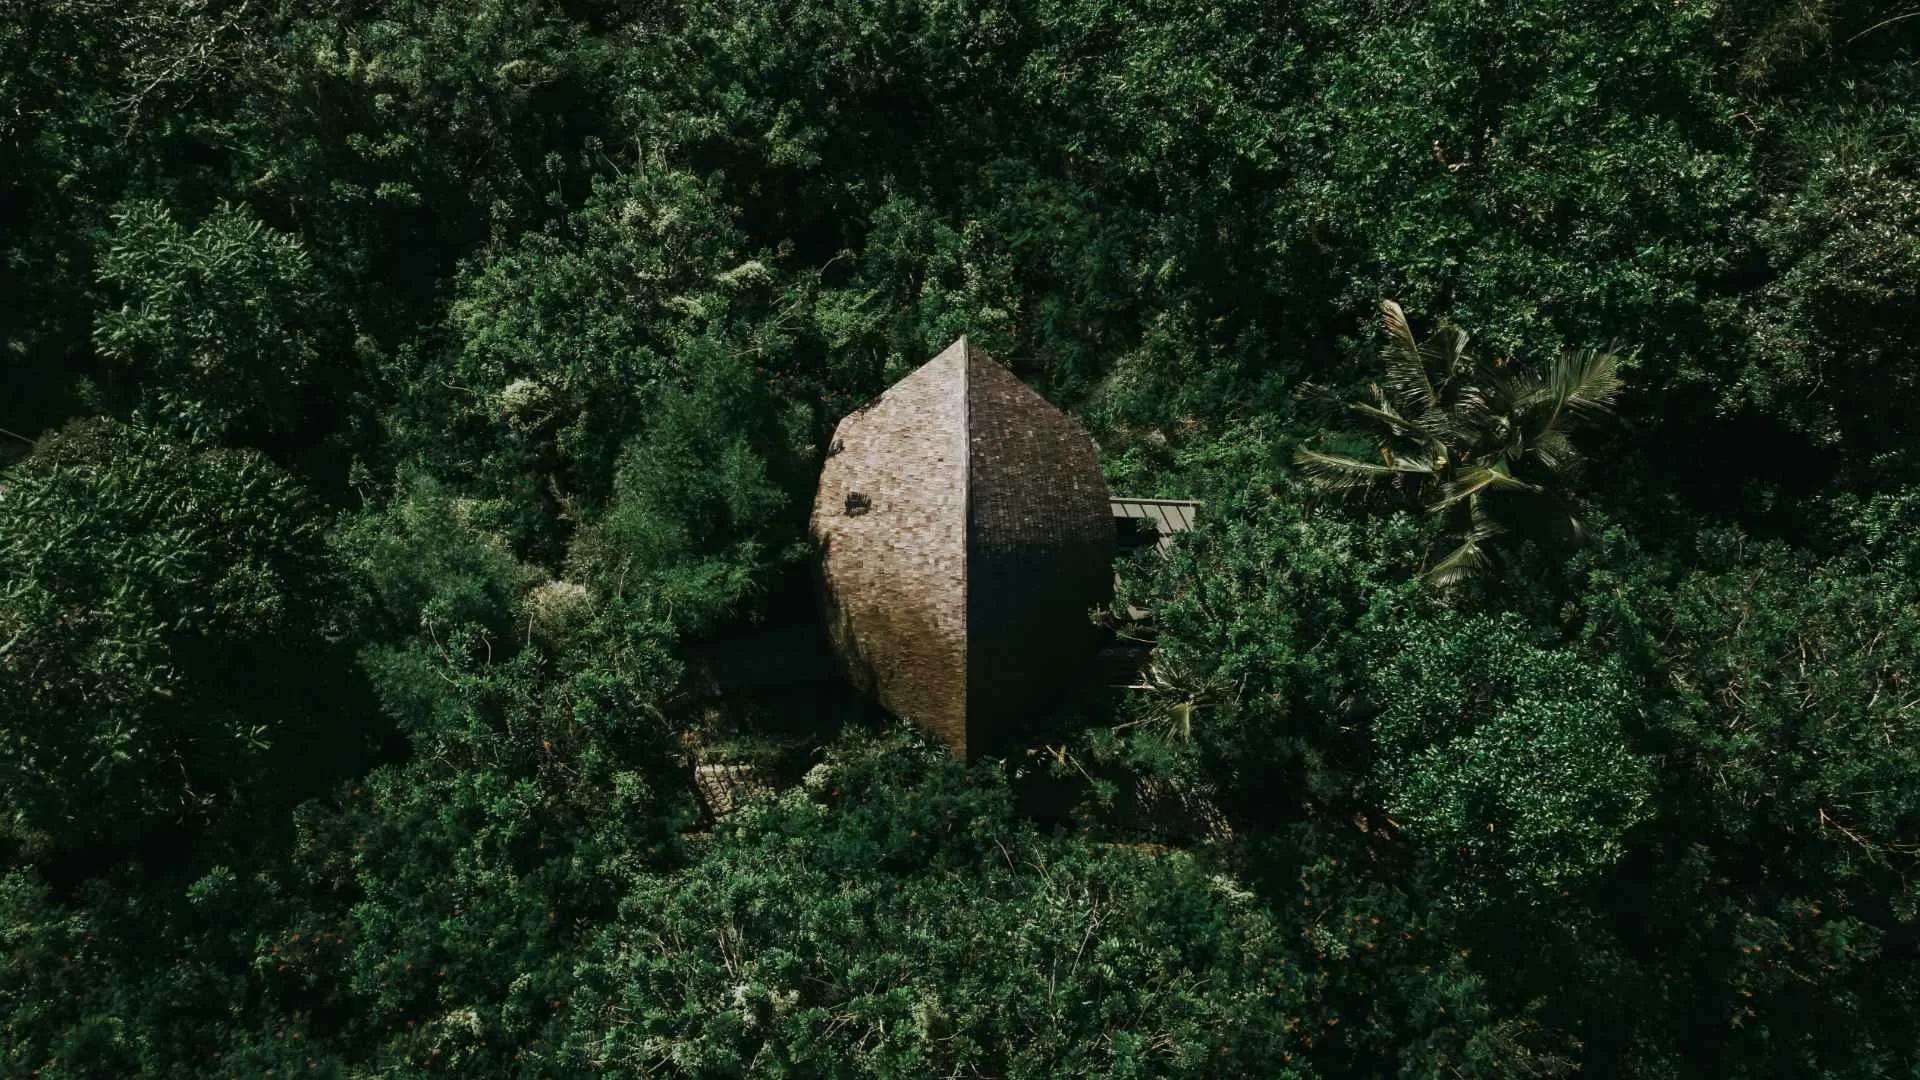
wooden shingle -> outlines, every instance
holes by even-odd
[[[1057,694],[1084,668],[1097,642],[1088,611],[1110,600],[1114,524],[1094,445],[1086,432],[964,337],[839,424],[817,493],[811,530],[821,551],[822,596],[829,637],[850,680],[890,710],[940,737],[961,758],[975,756]]]

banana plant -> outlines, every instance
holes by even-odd
[[[1571,547],[1584,539],[1582,521],[1563,493],[1580,460],[1568,432],[1608,414],[1624,386],[1620,373],[1623,357],[1611,349],[1571,350],[1541,371],[1503,359],[1485,362],[1467,354],[1468,333],[1446,324],[1420,342],[1400,305],[1388,299],[1380,305],[1387,339],[1381,351],[1384,383],[1371,385],[1373,400],[1348,403],[1348,410],[1364,420],[1377,449],[1377,461],[1301,448],[1294,457],[1311,485],[1328,492],[1351,493],[1395,484],[1444,521],[1455,547],[1423,573],[1434,587],[1451,587],[1491,569],[1496,539],[1518,527],[1541,527]],[[1307,393],[1325,394],[1309,384]]]

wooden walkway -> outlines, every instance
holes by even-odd
[[[1202,503],[1200,501],[1111,497],[1109,501],[1113,516],[1117,519],[1144,519],[1153,521],[1159,534],[1158,546],[1164,551],[1171,545],[1171,538],[1174,533],[1191,530],[1195,526]]]

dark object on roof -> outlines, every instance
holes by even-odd
[[[962,759],[977,755],[1069,685],[1091,658],[1099,637],[1088,611],[1110,601],[1114,522],[1093,442],[1083,430],[964,337],[839,424],[820,482],[813,515],[828,633],[850,681],[891,711],[940,737]],[[865,496],[865,512],[847,514],[854,492]]]

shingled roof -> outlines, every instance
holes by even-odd
[[[813,535],[820,546],[822,593],[829,636],[851,681],[896,714],[934,733],[964,759],[979,753],[1061,691],[1090,658],[1097,639],[1087,611],[1110,600],[1114,523],[1093,442],[1084,430],[964,337],[840,423],[822,473],[813,513]]]

